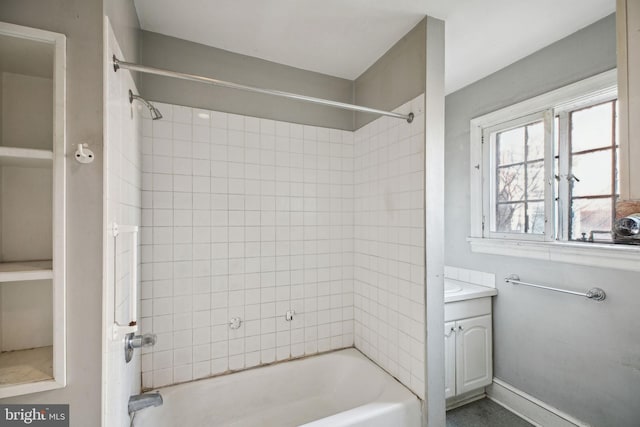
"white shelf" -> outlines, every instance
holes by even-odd
[[[52,261],[48,260],[46,261],[34,261],[16,262],[0,263],[0,282],[11,282],[49,279],[53,279]]]
[[[3,134],[0,138],[0,172],[3,178],[0,199],[2,222],[0,229],[3,247],[3,256],[0,260],[0,291],[2,295],[2,326],[1,339],[2,349],[21,349],[13,351],[0,352],[0,399],[66,387],[66,329],[65,248],[66,244],[65,130],[66,93],[65,89],[66,35],[0,22],[0,35],[8,40],[29,40],[30,45],[46,47],[48,54],[47,60],[53,72],[50,79],[35,79],[24,73],[15,73],[6,80],[0,99],[11,109],[3,109],[3,118],[12,122],[16,126],[3,128]],[[39,49],[29,49],[17,56],[40,58]],[[22,119],[32,117],[38,118],[37,123]]]
[[[0,353],[0,385],[9,385],[35,382],[53,379],[52,357],[53,351],[52,346],[30,349],[4,352]]]
[[[0,166],[12,166],[35,167],[52,167],[53,153],[51,150],[32,149],[11,147],[0,146]]]
[[[47,346],[38,348],[0,353],[0,398],[25,394],[54,389],[62,387],[53,378],[53,346]]]

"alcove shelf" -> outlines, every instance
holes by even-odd
[[[49,150],[23,148],[0,146],[0,166],[40,167],[52,167],[53,151]]]
[[[30,349],[13,351],[0,353],[0,384],[9,384],[14,385],[31,383],[50,380],[53,380],[53,346],[47,346]]]
[[[0,399],[64,387],[66,383],[65,244],[65,50],[66,40],[64,35],[0,22],[0,139]]]
[[[45,260],[43,261],[6,262],[0,263],[0,282],[12,282],[36,280],[49,279],[53,278],[52,260]]]

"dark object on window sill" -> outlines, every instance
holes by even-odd
[[[635,213],[616,220],[613,227],[614,243],[630,244],[636,244],[640,245],[640,213]]]

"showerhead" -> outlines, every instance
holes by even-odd
[[[149,102],[140,96],[135,94],[130,90],[129,91],[129,100],[131,104],[135,100],[137,100],[144,104],[149,110],[151,115],[152,120],[158,120],[162,118],[163,117],[159,110]]]
[[[150,113],[152,117],[152,120],[157,120],[163,118],[163,117],[159,110],[154,106],[150,104],[149,105]]]

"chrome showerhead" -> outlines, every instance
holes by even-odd
[[[131,104],[135,100],[137,100],[144,104],[149,110],[151,115],[152,120],[158,120],[162,118],[163,117],[159,110],[149,102],[140,96],[135,94],[130,90],[129,91],[129,100]]]
[[[151,115],[152,116],[152,120],[157,120],[162,118],[163,117],[159,110],[154,106],[150,104],[149,106]]]

